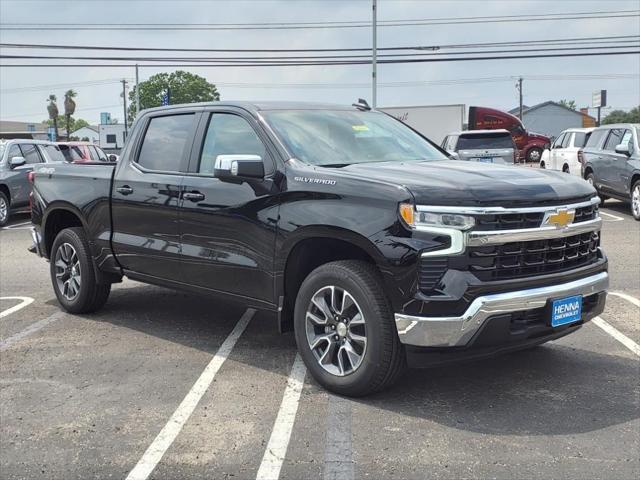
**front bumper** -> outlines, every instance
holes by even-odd
[[[469,344],[476,334],[490,318],[500,314],[533,310],[545,307],[551,299],[576,295],[588,296],[605,292],[609,285],[609,277],[606,271],[597,274],[562,284],[509,292],[481,296],[475,299],[462,315],[449,317],[436,317],[395,314],[395,322],[400,340],[403,344],[421,347],[463,347]],[[583,318],[583,322],[591,318]]]

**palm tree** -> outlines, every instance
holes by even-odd
[[[48,103],[47,109],[49,116],[53,123],[55,134],[56,140],[58,137],[58,125],[57,123],[59,112],[58,108],[56,103],[57,99],[56,95],[51,94],[48,99],[49,105]]]
[[[78,94],[74,90],[70,89],[65,94],[64,104],[66,125],[67,141],[70,136],[70,120],[75,111],[76,105],[75,101],[73,99]]]

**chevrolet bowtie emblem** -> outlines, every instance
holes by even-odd
[[[568,225],[573,222],[575,215],[575,210],[560,209],[555,212],[548,212],[544,224],[547,225],[553,225],[558,228],[562,228]]]

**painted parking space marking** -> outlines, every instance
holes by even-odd
[[[638,307],[640,307],[640,300],[632,296],[622,292],[608,292],[609,295],[613,295],[624,299]]]
[[[352,459],[352,405],[350,400],[335,395],[329,394],[325,454],[325,462],[323,479],[328,480],[352,480],[354,477],[354,467]]]
[[[17,230],[30,229],[31,223],[31,221],[26,221],[28,222],[23,222],[4,227],[2,227],[2,230]]]
[[[619,216],[602,211],[602,209],[600,209],[599,212],[602,215],[604,215],[611,218],[611,220],[606,220],[607,222],[611,222],[624,221],[624,218]]]
[[[139,461],[126,478],[128,480],[144,480],[148,478],[182,429],[201,399],[208,389],[221,367],[229,356],[237,341],[246,328],[255,313],[254,309],[247,309],[232,331],[219,348],[214,356],[173,414],[169,420],[147,449]]]
[[[18,296],[8,296],[6,297],[0,297],[0,300],[19,300],[20,303],[12,307],[7,309],[0,312],[0,318],[3,318],[16,312],[27,306],[32,303],[33,303],[34,299],[30,297]]]
[[[17,334],[13,335],[2,341],[0,341],[0,351],[3,351],[10,347],[19,341],[58,320],[65,316],[65,312],[59,311],[50,316],[31,325]]]
[[[603,330],[634,353],[640,357],[640,346],[635,342],[612,326],[600,317],[598,316],[593,318],[592,322]]]
[[[299,354],[296,355],[287,383],[282,402],[276,418],[272,432],[255,480],[277,480],[285,457],[296,416],[306,373],[306,368]]]

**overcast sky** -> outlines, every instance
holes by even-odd
[[[563,75],[640,74],[640,55],[602,57],[512,60],[379,66],[379,83],[513,76],[513,80],[454,85],[380,86],[378,96],[378,106],[453,104],[480,105],[509,109],[518,105],[515,77],[524,76],[524,103],[528,105],[565,98],[575,100],[579,107],[590,105],[593,90],[607,89],[610,106],[627,109],[640,104],[640,82],[636,79],[526,80],[527,75]],[[76,25],[91,23],[211,23],[294,22],[368,20],[371,16],[371,0],[279,0],[222,1],[210,0],[88,0],[66,1],[0,0],[1,23],[42,23]],[[205,48],[338,48],[371,46],[371,29],[280,30],[266,31],[120,31],[0,31],[0,40],[4,43],[70,44],[126,46]],[[40,121],[46,118],[46,98],[53,92],[60,99],[69,87],[77,91],[77,116],[98,124],[100,111],[107,111],[122,121],[121,78],[134,79],[134,68],[0,68],[0,118],[4,120]],[[343,84],[369,84],[371,77],[370,66],[324,66],[320,67],[220,68],[185,68],[216,83],[224,100],[303,100],[351,103],[359,97],[371,99],[370,86],[355,87]],[[640,18],[634,17],[584,20],[379,28],[378,46],[424,45],[640,34]],[[473,16],[535,14],[639,9],[640,0],[595,1],[583,0],[473,0],[379,0],[379,20]],[[336,86],[320,88],[268,88],[263,84],[326,83]],[[141,67],[141,81],[163,69]],[[76,85],[84,82],[113,80],[103,85]],[[262,84],[250,87],[224,85],[229,83]],[[2,53],[15,54],[16,50],[3,49]]]

